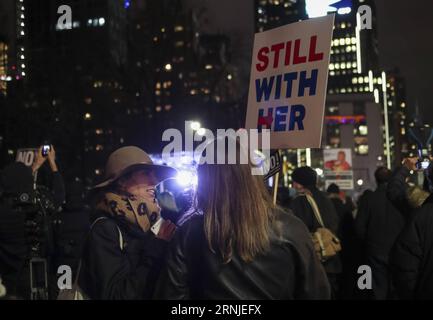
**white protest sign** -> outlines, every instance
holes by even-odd
[[[255,34],[246,121],[246,129],[271,129],[271,149],[286,148],[320,148],[327,86],[329,60],[334,20],[334,14],[328,16],[312,19],[287,25],[264,32]]]
[[[21,162],[30,167],[31,166],[33,165],[38,149],[32,148],[27,148],[25,149],[18,149],[17,152],[16,158],[16,162]]]

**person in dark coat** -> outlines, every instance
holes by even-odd
[[[359,252],[355,236],[354,235],[354,220],[352,212],[353,203],[346,200],[350,197],[345,197],[345,203],[341,198],[339,186],[333,183],[328,186],[327,191],[328,194],[335,207],[337,213],[339,217],[339,228],[337,234],[341,242],[342,248],[345,248],[341,251],[342,271],[341,275],[339,278],[339,288],[340,290],[338,298],[343,299],[353,299],[356,289],[358,261],[359,261]]]
[[[274,206],[261,176],[251,175],[252,166],[248,164],[203,164],[198,167],[197,204],[195,210],[178,230],[168,252],[166,266],[160,278],[155,295],[156,299],[317,299],[330,299],[330,290],[325,273],[314,250],[310,235],[304,224],[291,213]]]
[[[372,299],[381,300],[389,298],[392,293],[390,282],[389,266],[388,264],[390,251],[398,235],[403,229],[405,222],[404,216],[399,211],[387,197],[387,184],[391,177],[391,171],[385,167],[379,167],[375,172],[375,176],[377,188],[359,208],[355,221],[355,230],[358,238],[363,244],[365,255],[367,265],[371,267],[373,279],[372,284]]]
[[[159,224],[161,210],[155,198],[155,186],[165,179],[175,176],[176,170],[172,168],[153,164],[152,160],[143,150],[132,146],[118,149],[111,154],[108,160],[106,168],[106,180],[95,187],[97,193],[95,203],[94,216],[98,217],[93,224],[83,248],[83,252],[78,274],[78,284],[85,299],[106,300],[124,300],[147,299],[152,296],[154,285],[159,273],[167,242],[173,237],[175,230],[175,225],[167,220],[163,221],[159,230],[155,230],[155,235],[151,230]]]
[[[39,199],[49,208],[46,212],[48,216],[59,209],[65,198],[63,179],[57,167],[53,145],[45,158],[42,154],[42,147],[37,152],[32,167],[28,167],[18,161],[9,165],[3,170],[0,179],[1,198],[0,203],[0,273],[3,277],[4,283],[8,290],[8,296],[23,299],[30,299],[30,266],[31,253],[48,260],[48,273],[53,274],[51,266],[52,244],[51,231],[48,218],[44,225],[37,225],[30,231],[26,225],[30,216],[40,212],[40,203],[35,204],[34,200]],[[38,185],[35,191],[34,185],[35,175],[47,161],[51,171],[51,189]],[[39,252],[30,252],[29,232],[34,234],[36,230],[44,230],[45,232],[38,231]],[[27,197],[28,201],[22,201]]]
[[[312,196],[316,203],[323,220],[325,227],[337,235],[339,228],[339,217],[333,204],[326,194],[317,188],[317,173],[311,168],[306,166],[295,169],[292,174],[293,185],[299,195],[292,200],[290,207],[295,215],[302,220],[311,234],[312,234],[322,227],[315,217],[314,212],[306,197],[302,195],[308,193]],[[323,264],[332,288],[333,296],[335,298],[337,297],[338,289],[338,276],[342,271],[342,265],[340,256],[339,254],[327,260]]]
[[[402,167],[398,169],[392,181],[393,183],[388,190],[391,197],[404,208],[411,211],[409,221],[403,231],[399,236],[392,250],[390,261],[393,283],[395,287],[399,298],[404,299],[433,299],[433,196],[431,193],[433,189],[433,167],[431,164],[425,172],[425,176],[430,194],[421,207],[416,210],[411,210],[409,198],[408,200],[406,179],[409,175],[411,170],[417,170],[416,167],[417,158],[410,158],[404,160]]]

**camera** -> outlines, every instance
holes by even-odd
[[[418,153],[419,159],[416,164],[416,168],[419,170],[425,170],[429,167],[430,163],[430,160],[428,156],[428,150],[419,148]]]
[[[51,151],[51,146],[49,145],[43,145],[42,148],[42,155],[45,157],[47,157],[49,152]]]

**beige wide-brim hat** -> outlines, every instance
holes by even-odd
[[[177,169],[167,166],[154,164],[152,160],[148,154],[140,148],[133,146],[128,146],[117,149],[109,157],[106,165],[105,174],[105,180],[97,185],[94,186],[93,189],[100,188],[108,186],[124,175],[133,171],[144,169],[154,171],[158,181],[161,182],[167,179],[176,177]]]

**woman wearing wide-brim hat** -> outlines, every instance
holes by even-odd
[[[93,188],[96,193],[95,211],[97,218],[93,224],[85,243],[78,273],[78,280],[74,285],[78,287],[82,296],[88,299],[145,299],[151,296],[154,283],[158,275],[166,244],[173,237],[175,230],[175,225],[169,221],[164,221],[159,230],[152,232],[151,228],[159,224],[161,210],[155,197],[155,187],[164,180],[175,176],[176,172],[174,168],[154,164],[148,154],[139,148],[130,146],[118,149],[111,154],[106,165],[105,180]]]

